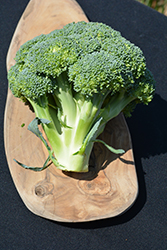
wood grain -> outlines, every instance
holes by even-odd
[[[34,172],[30,170],[26,170],[16,164],[13,160],[14,158],[31,166],[41,167],[47,156],[45,149],[38,138],[33,135],[27,128],[28,124],[33,120],[34,115],[26,105],[12,95],[10,90],[8,90],[4,122],[4,135],[6,156],[13,181],[23,201],[29,210],[38,215],[48,219],[65,222],[79,222],[96,220],[115,216],[127,210],[134,202],[138,192],[138,186],[130,136],[125,120],[122,114],[110,121],[107,125],[104,132],[100,137],[108,143],[116,148],[123,148],[126,152],[120,158],[108,151],[103,145],[96,142],[91,155],[90,164],[90,171],[87,173],[78,173],[64,172],[56,168],[53,164],[47,169],[41,172]],[[19,22],[10,45],[7,57],[7,71],[15,63],[14,59],[16,52],[23,43],[38,35],[48,33],[55,29],[61,28],[66,24],[75,21],[88,20],[79,5],[73,0],[31,0],[25,10]],[[26,123],[24,127],[20,127],[22,123]]]

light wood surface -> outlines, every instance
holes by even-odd
[[[10,90],[8,90],[4,122],[4,129],[5,149],[10,172],[16,187],[23,201],[29,210],[38,215],[48,219],[65,222],[76,222],[89,221],[116,216],[126,211],[134,202],[137,196],[138,190],[138,186],[130,136],[125,120],[122,114],[115,118],[107,124],[106,128],[101,137],[105,141],[116,148],[122,148],[126,151],[125,154],[119,157],[109,152],[103,145],[96,143],[93,150],[90,161],[91,169],[88,173],[66,173],[59,170],[52,164],[49,168],[41,172],[34,172],[30,170],[25,170],[13,161],[14,158],[28,165],[32,166],[41,167],[47,156],[45,149],[38,138],[26,129],[28,125],[33,119],[34,115],[26,105],[12,95]],[[48,33],[55,29],[62,28],[66,23],[81,21],[81,20],[88,21],[80,6],[73,0],[31,0],[25,10],[19,22],[10,45],[7,57],[7,71],[15,63],[14,58],[17,50],[19,49],[20,45],[38,35]],[[21,127],[22,123],[26,125]]]

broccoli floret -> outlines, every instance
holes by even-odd
[[[103,131],[107,122],[123,111],[125,115],[130,116],[137,103],[141,103],[148,104],[153,98],[155,82],[152,73],[146,68],[146,61],[141,49],[122,37],[121,34],[105,24],[92,22],[79,22],[67,24],[63,29],[53,31],[50,34],[38,36],[22,45],[17,53],[15,58],[16,64],[12,66],[8,73],[9,86],[14,96],[20,98],[25,102],[29,102],[32,106],[36,115],[36,119],[31,124],[29,128],[32,131],[44,142],[49,152],[49,156],[44,166],[44,170],[49,159],[60,169],[68,171],[76,171],[83,172],[88,171],[89,160],[94,142],[99,141],[97,138]],[[39,123],[41,123],[51,147],[49,147],[37,128]],[[123,153],[124,151],[120,149],[116,150],[102,142],[114,153]],[[26,166],[18,162],[21,166]]]

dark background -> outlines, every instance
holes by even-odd
[[[56,250],[67,250],[72,249],[83,250],[127,250],[167,250],[167,136],[167,17],[133,0],[79,0],[77,1],[83,9],[90,21],[96,21],[105,23],[118,30],[129,40],[139,46],[143,51],[146,57],[148,68],[153,72],[156,82],[156,92],[153,102],[148,106],[139,105],[135,110],[132,117],[127,119],[132,139],[139,184],[139,194],[135,203],[127,212],[120,216],[103,220],[86,223],[60,223],[47,220],[39,217],[31,213],[24,205],[16,190],[9,172],[4,150],[3,135],[3,120],[7,90],[6,66],[5,64],[6,56],[10,41],[16,26],[29,0],[1,0],[0,5],[0,119],[0,226],[0,249],[3,250]]]

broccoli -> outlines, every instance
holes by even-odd
[[[98,137],[104,129],[107,122],[122,112],[127,116],[130,116],[137,103],[141,103],[148,104],[153,98],[155,82],[152,73],[146,68],[146,61],[141,49],[122,37],[121,34],[105,24],[94,22],[79,22],[68,24],[61,29],[53,31],[49,34],[45,35],[43,34],[23,44],[18,51],[15,58],[16,63],[11,68],[8,73],[9,86],[14,96],[19,98],[28,103],[33,107],[36,117],[30,124],[28,128],[30,130],[40,138],[48,149],[49,155],[43,167],[37,168],[29,167],[17,161],[15,161],[23,167],[39,171],[48,167],[49,159],[53,162],[57,168],[67,171],[85,172],[89,170],[89,159],[94,143],[98,141],[102,143],[113,152],[119,154],[125,153],[123,149],[115,149],[98,139]],[[49,146],[44,138],[38,128],[40,123],[49,142]]]

